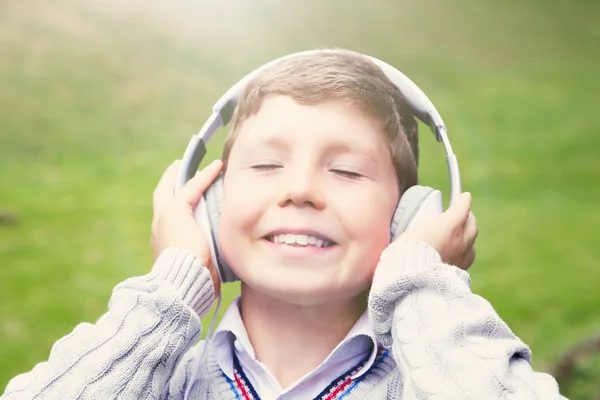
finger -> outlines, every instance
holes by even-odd
[[[474,216],[473,212],[469,212],[463,233],[463,237],[465,245],[469,248],[473,246],[478,235],[478,228],[475,216]]]
[[[182,160],[174,160],[164,172],[154,191],[153,198],[153,209],[155,214],[166,205],[173,196],[177,175],[181,161]]]
[[[183,202],[193,207],[198,203],[204,192],[206,190],[219,174],[223,165],[221,160],[215,160],[207,166],[186,183],[186,184],[181,190],[177,197],[183,201]]]
[[[465,254],[464,254],[462,262],[460,264],[460,268],[464,270],[466,270],[474,263],[476,256],[476,251],[474,246],[469,248]]]
[[[468,218],[472,202],[472,195],[467,192],[462,193],[455,203],[451,205],[447,212],[447,214],[452,221],[453,225],[464,226]]]

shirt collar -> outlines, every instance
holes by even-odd
[[[245,350],[252,358],[256,359],[255,353],[248,336],[239,311],[239,297],[237,297],[228,308],[214,334],[213,340],[216,359],[221,369],[230,379],[234,379],[233,374],[233,357],[235,348]],[[377,357],[378,345],[375,335],[369,323],[367,310],[365,311],[346,336],[327,357],[323,365],[338,359],[369,351],[369,357],[365,365],[352,376],[353,379],[358,378],[369,370]]]

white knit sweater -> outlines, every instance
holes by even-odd
[[[563,399],[552,376],[532,371],[530,349],[517,338],[486,300],[470,292],[469,274],[455,267],[444,264],[435,250],[426,244],[415,242],[399,242],[391,245],[382,254],[370,293],[368,311],[373,330],[387,354],[356,382],[351,382],[330,399],[429,399],[434,400],[469,399],[478,400],[493,399],[554,400]],[[247,399],[227,379],[218,366],[209,346],[206,359],[199,359],[205,343],[197,341],[201,335],[200,317],[207,314],[215,297],[209,273],[190,252],[180,249],[169,249],[162,253],[149,274],[124,281],[115,287],[106,313],[94,324],[82,323],[53,346],[49,359],[9,382],[1,400],[49,399]]]

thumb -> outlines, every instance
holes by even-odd
[[[460,195],[456,202],[449,207],[447,213],[452,221],[456,224],[465,224],[468,218],[470,211],[472,203],[472,196],[469,192],[465,192]]]

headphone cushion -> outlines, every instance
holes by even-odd
[[[218,265],[214,267],[219,267],[219,274],[224,282],[232,282],[237,279],[231,270],[227,265],[218,248],[218,231],[220,224],[220,218],[222,213],[223,203],[223,182],[222,175],[219,175],[205,191],[203,195],[206,203],[207,215],[210,225],[210,229],[213,241],[208,245],[213,245]]]
[[[415,185],[407,189],[402,195],[392,219],[391,228],[391,241],[393,241],[405,231],[411,223],[417,214],[420,208],[431,194],[434,192],[434,188],[419,185]]]

